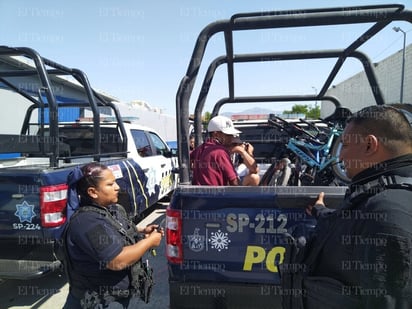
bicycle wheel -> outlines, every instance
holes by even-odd
[[[338,162],[332,165],[332,170],[337,179],[345,183],[346,184],[350,182],[350,178],[346,175],[346,172],[344,168],[343,163]],[[339,158],[340,153],[341,151],[342,145],[341,141],[342,137],[340,134],[335,140],[332,146],[331,153],[333,157]]]
[[[259,183],[260,186],[265,186],[269,185],[269,184],[272,179],[274,175],[276,164],[276,162],[273,162],[261,178],[260,182]]]

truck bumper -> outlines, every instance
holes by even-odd
[[[30,238],[20,237],[22,238],[8,240],[0,239],[0,246],[2,250],[0,253],[0,279],[22,279],[24,280],[39,278],[61,268],[61,263],[54,257],[53,250],[53,246],[51,242],[47,242],[44,238]]]
[[[11,279],[26,280],[38,278],[44,276],[53,271],[60,269],[61,265],[60,261],[49,261],[27,260],[12,260],[2,259],[0,262],[0,279]]]

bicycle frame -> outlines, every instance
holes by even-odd
[[[295,138],[290,138],[286,147],[293,152],[307,164],[311,167],[316,167],[317,171],[321,171],[330,165],[336,163],[338,159],[336,156],[333,156],[327,160],[326,160],[329,154],[333,144],[335,138],[341,135],[342,129],[335,127],[330,130],[327,142],[325,144],[317,145],[299,140]],[[315,153],[316,158],[312,157],[302,150],[302,148],[310,151]]]

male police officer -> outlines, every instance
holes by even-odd
[[[348,175],[352,180],[341,209],[333,212],[324,207],[322,193],[311,213],[319,218],[314,235],[295,260],[286,256],[283,271],[283,283],[284,295],[300,295],[283,298],[284,308],[408,308],[412,308],[412,130],[412,114],[389,105],[367,107],[349,117],[343,136],[342,148],[340,156],[343,161]],[[287,263],[299,263],[298,272],[288,272]],[[299,290],[301,293],[288,293],[288,289]],[[411,105],[403,105],[402,108],[411,108]]]

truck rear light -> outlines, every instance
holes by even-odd
[[[66,212],[67,194],[68,186],[65,184],[59,184],[61,185],[44,186],[40,188],[40,210],[41,222],[43,227],[56,227],[60,226],[65,223],[66,219]]]
[[[182,263],[183,259],[182,233],[182,222],[181,211],[173,210],[168,208],[166,212],[166,255],[168,260],[172,263]]]

